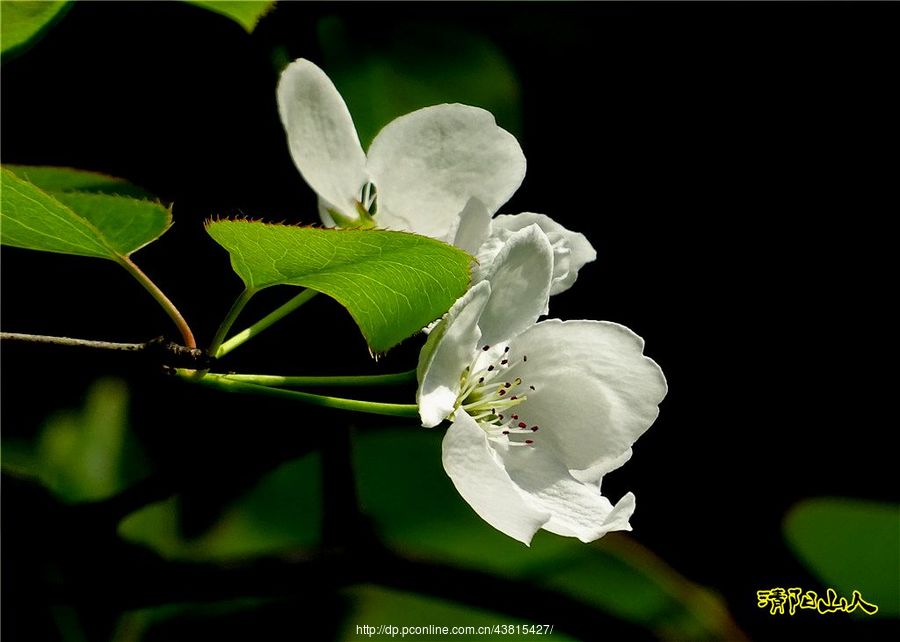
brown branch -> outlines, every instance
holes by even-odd
[[[163,337],[159,337],[143,343],[124,343],[63,337],[20,333],[0,332],[0,339],[4,342],[27,343],[110,351],[140,353],[149,356],[161,365],[171,367],[208,368],[213,360],[206,351],[177,344]]]

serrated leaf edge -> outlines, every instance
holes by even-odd
[[[9,174],[18,180],[26,183],[46,196],[76,219],[82,222],[96,234],[102,246],[108,250],[112,256],[106,257],[93,257],[116,261],[126,259],[139,250],[157,240],[173,226],[172,208],[174,204],[167,206],[160,201],[154,201],[168,212],[168,224],[160,234],[130,252],[123,254],[111,247],[105,234],[89,220],[79,215],[69,207],[55,198],[54,194],[80,194],[90,196],[108,196],[146,202],[154,202],[147,199],[135,199],[131,197],[108,194],[100,194],[76,190],[66,191],[57,190],[49,191],[42,189],[30,181],[21,177],[4,166],[0,166],[0,170]],[[48,251],[34,248],[22,248],[37,251]],[[86,257],[91,259],[91,254]]]

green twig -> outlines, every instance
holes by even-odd
[[[194,371],[179,371],[178,374],[192,381],[228,392],[246,393],[299,401],[306,404],[351,411],[382,415],[413,418],[418,417],[418,407],[414,404],[399,404],[375,402],[318,395],[304,392],[280,389],[261,385],[230,380],[226,375],[208,373],[203,379],[196,379]]]
[[[254,324],[238,333],[220,345],[216,344],[210,351],[218,358],[223,357],[244,343],[262,332],[301,306],[317,294],[314,290],[306,289]]]
[[[396,385],[416,382],[416,369],[404,372],[379,375],[329,376],[288,376],[245,374],[232,374],[224,375],[225,379],[238,382],[249,383],[273,387],[367,387]]]
[[[210,345],[208,352],[215,357],[219,357],[220,348],[227,334],[245,306],[256,292],[257,290],[245,289],[238,297],[232,305],[225,317],[219,326],[215,335]]]

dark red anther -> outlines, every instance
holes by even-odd
[[[527,362],[527,355],[523,355],[523,361],[526,362]]]
[[[508,353],[510,349],[509,345],[508,347],[507,345],[504,350],[504,353]]]
[[[502,430],[502,434],[507,435],[509,434],[509,431],[508,430],[504,430],[503,432]]]
[[[506,390],[502,388],[498,391],[498,393],[501,397],[502,396],[506,394]],[[513,398],[515,398],[514,396]]]
[[[503,359],[500,363],[502,364],[500,365],[504,365],[508,364],[508,360],[507,359]]]
[[[525,443],[529,445],[533,444],[534,442],[535,441],[528,439],[530,440],[525,440]]]
[[[513,420],[518,420],[519,418],[520,417],[516,414],[513,414],[512,417]]]
[[[489,371],[493,371],[495,367],[494,365],[490,365],[487,370]]]
[[[519,428],[526,428],[527,426],[528,425],[524,422],[519,422],[518,425]]]
[[[539,426],[535,426],[537,425],[533,426],[532,426],[531,430],[533,431],[531,432],[535,432],[539,430]]]
[[[505,388],[509,388],[511,387],[511,383],[507,382],[505,382],[504,385]]]
[[[503,420],[504,416],[501,414],[499,415],[497,415],[499,420]]]
[[[511,400],[515,400],[519,398],[518,397],[514,395],[514,396],[511,397]]]
[[[535,387],[536,386],[530,385],[529,387],[532,391],[536,390]]]
[[[480,377],[478,381],[479,384],[484,382],[484,377]]]
[[[490,348],[489,344],[482,347],[483,351],[488,351]]]

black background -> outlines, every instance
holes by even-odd
[[[525,183],[502,212],[537,211],[589,236],[600,257],[584,269],[574,289],[553,299],[554,317],[610,319],[629,326],[648,341],[646,352],[662,366],[671,387],[657,423],[636,445],[633,461],[603,484],[613,498],[632,489],[638,498],[633,535],[690,578],[721,591],[741,626],[756,638],[887,635],[889,623],[840,617],[774,618],[756,607],[755,590],[775,586],[818,586],[782,543],[781,519],[791,505],[803,497],[827,495],[897,499],[893,373],[889,369],[894,238],[886,223],[897,212],[895,139],[896,9],[885,4],[469,4],[285,3],[250,36],[228,21],[178,3],[79,3],[35,48],[3,64],[3,162],[71,166],[123,176],[174,205],[175,228],[136,259],[178,305],[204,343],[240,289],[223,253],[203,232],[201,222],[209,216],[239,214],[279,221],[315,222],[314,197],[292,165],[276,110],[271,46],[286,42],[291,56],[319,60],[315,24],[320,16],[337,14],[375,44],[422,22],[461,25],[487,33],[505,51],[520,78],[524,111],[523,148],[529,163]],[[4,429],[8,435],[32,434],[50,409],[75,406],[88,383],[102,374],[123,373],[135,388],[135,427],[160,465],[190,478],[198,530],[219,499],[249,483],[255,473],[234,461],[287,459],[310,447],[310,438],[286,437],[281,424],[291,407],[274,405],[270,423],[255,419],[243,401],[193,394],[118,357],[73,355],[32,348],[4,347]],[[168,321],[128,276],[105,262],[3,249],[3,330],[141,341],[169,330]],[[411,367],[419,342],[412,339],[375,367],[359,338],[344,343],[327,337],[355,332],[329,301],[315,301],[318,309],[260,336],[253,354],[235,354],[234,366],[288,373],[324,357],[319,372],[392,371]],[[20,581],[15,560],[28,557],[28,507],[15,503],[4,511],[5,594]],[[253,303],[257,314],[285,296],[275,291]],[[43,635],[21,610],[19,634]]]

